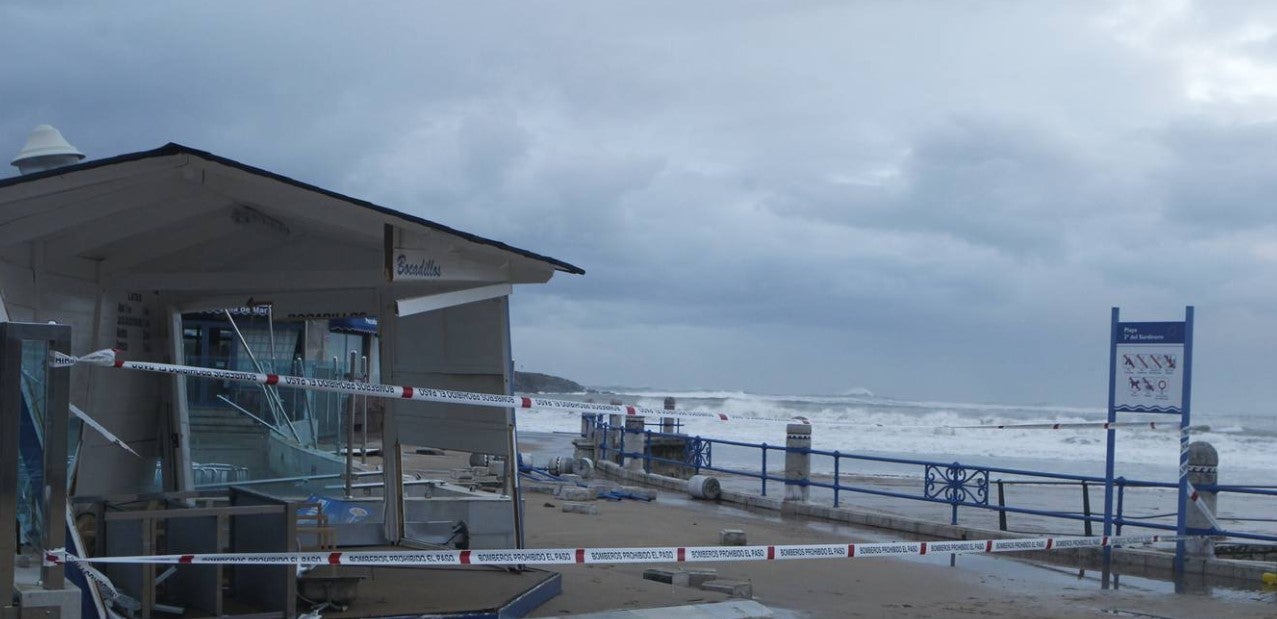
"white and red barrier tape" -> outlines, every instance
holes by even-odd
[[[804,417],[731,416],[725,413],[689,410],[669,410],[540,398],[524,395],[504,395],[358,382],[228,370],[193,366],[124,360],[113,350],[101,350],[79,357],[53,352],[50,363],[52,367],[66,367],[82,364],[221,380],[228,380],[274,386],[392,399],[402,399],[469,406],[560,411],[723,421],[744,421],[811,424],[811,420]],[[861,427],[882,427],[924,429],[1044,429],[1053,430],[1091,428],[1107,430],[1120,428],[1165,429],[1178,429],[1178,425],[1149,422],[1088,422],[931,426],[922,425],[898,426],[836,421],[821,421],[821,425]]]
[[[1066,537],[944,541],[784,545],[521,549],[409,551],[376,551],[185,554],[80,558],[60,550],[44,552],[44,562],[48,565],[63,563],[126,564],[329,565],[386,566],[419,567],[453,565],[548,565],[757,561],[854,558],[940,554],[973,554],[1112,547],[1176,541],[1187,537],[1147,535],[1139,536]]]

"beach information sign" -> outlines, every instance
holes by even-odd
[[[1113,405],[1114,411],[1145,413],[1182,413],[1183,400],[1185,349],[1185,322],[1129,322],[1116,324],[1113,341],[1115,366]]]
[[[1177,535],[1184,536],[1187,530],[1186,513],[1189,494],[1188,471],[1193,328],[1194,308],[1188,305],[1183,322],[1121,322],[1119,308],[1112,308],[1108,422],[1115,422],[1119,413],[1169,414],[1179,416],[1180,435],[1177,524]],[[1113,509],[1116,451],[1116,434],[1110,430],[1107,437],[1104,508],[1104,535],[1112,535],[1114,521]],[[1180,540],[1176,545],[1175,572],[1181,576],[1184,572],[1184,543]],[[1107,589],[1110,579],[1110,552],[1105,550],[1102,574],[1103,586]]]

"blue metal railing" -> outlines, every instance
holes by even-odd
[[[1019,514],[1081,522],[1086,535],[1092,535],[1092,523],[1105,523],[1105,513],[1090,510],[1090,490],[1092,486],[1104,487],[1108,481],[1105,477],[991,466],[972,466],[956,463],[780,446],[758,443],[656,432],[646,429],[613,427],[601,416],[596,418],[594,428],[598,458],[641,459],[646,472],[651,472],[653,463],[697,472],[710,471],[760,480],[759,494],[767,496],[768,482],[779,482],[785,485],[826,489],[832,492],[834,507],[841,505],[843,493],[855,493],[951,506],[951,524],[957,524],[959,507],[998,512],[1001,529],[1006,530],[1006,514]],[[843,460],[923,467],[923,492],[919,494],[843,482]],[[1004,493],[1004,485],[1076,485],[1082,487],[1082,512],[1007,505]],[[1128,489],[1176,490],[1178,483],[1138,480],[1116,477],[1112,481],[1116,496],[1116,508],[1111,520],[1120,536],[1123,526],[1176,532],[1175,523],[1160,523],[1153,520],[1175,516],[1177,512],[1146,515],[1126,515]],[[768,470],[769,452],[796,453],[833,459],[833,477],[827,481],[819,479],[790,479]],[[715,445],[758,451],[758,469],[715,465],[712,459]],[[1198,492],[1269,497],[1277,496],[1277,487],[1257,485],[1215,485],[1197,485]],[[655,456],[651,448],[652,438],[676,437],[685,440],[682,459]],[[1277,535],[1254,532],[1211,528],[1189,530],[1190,534],[1203,534],[1253,540],[1277,542]],[[1266,521],[1258,518],[1217,518],[1224,521]],[[996,504],[991,504],[988,493],[996,486],[998,498]]]

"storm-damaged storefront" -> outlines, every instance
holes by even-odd
[[[169,146],[0,180],[0,306],[7,323],[54,324],[65,330],[70,355],[115,348],[122,359],[508,395],[512,379],[508,298],[516,285],[545,283],[557,272],[584,273],[575,266],[180,145]],[[16,328],[20,364],[4,366],[17,377],[15,420],[30,430],[3,439],[17,457],[11,496],[0,508],[22,519],[19,541],[38,548],[60,538],[43,496],[36,453],[54,440],[67,440],[67,487],[78,523],[92,522],[95,537],[85,552],[141,552],[154,540],[101,515],[115,497],[164,494],[152,501],[188,508],[200,494],[236,486],[241,496],[285,503],[336,497],[361,516],[334,530],[332,545],[439,544],[455,538],[456,522],[466,522],[468,543],[478,548],[521,546],[517,476],[509,473],[517,451],[512,410],[382,399],[88,366],[54,369],[44,363],[56,340]],[[498,480],[484,491],[451,491],[448,483],[418,484],[400,471],[401,455],[428,449],[468,452]],[[82,427],[81,416],[71,415],[65,438],[45,433],[61,398],[109,433]],[[145,568],[115,572],[121,581],[142,583],[131,595],[155,602]],[[70,373],[62,395],[55,379],[58,372]],[[296,540],[282,540],[279,549],[296,549]],[[277,609],[291,613],[291,599]],[[105,437],[113,433],[127,449]]]

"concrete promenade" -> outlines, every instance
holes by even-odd
[[[880,497],[884,501],[893,501],[898,511],[888,511],[862,506],[859,494],[848,498],[848,502],[839,507],[811,501],[784,501],[783,482],[775,482],[775,494],[765,497],[755,491],[744,490],[742,486],[759,484],[758,480],[740,477],[722,476],[724,486],[720,501],[792,515],[896,531],[924,539],[1003,539],[1035,534],[1082,535],[1080,530],[1039,529],[1034,531],[1019,529],[1000,532],[997,528],[970,524],[949,525],[949,506]],[[1210,559],[1187,561],[1186,571],[1209,579],[1251,584],[1259,582],[1263,573],[1274,571],[1269,562]],[[1143,575],[1170,577],[1173,569],[1172,545],[1166,544],[1167,548],[1154,550],[1117,548],[1113,551],[1114,567],[1120,571],[1133,571]],[[625,469],[613,463],[601,462],[595,468],[601,474],[630,483],[643,484],[672,491],[687,492],[687,480]],[[1050,559],[1097,565],[1100,552],[1091,548],[1053,552]],[[909,504],[910,514],[899,511],[902,504]],[[1147,530],[1135,530],[1130,534],[1147,534]],[[874,501],[876,507],[882,502]]]

